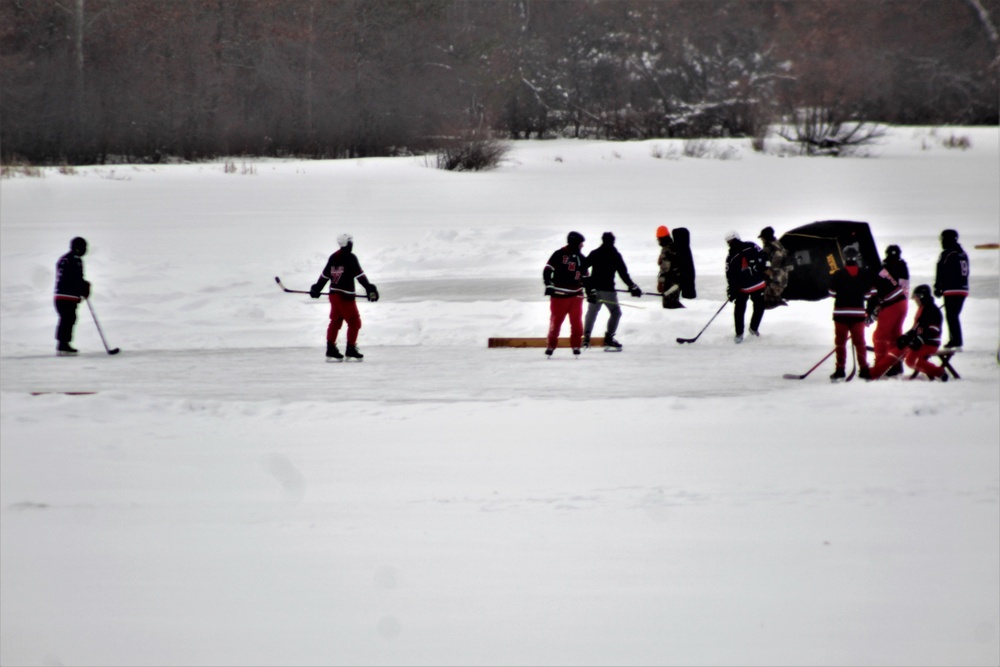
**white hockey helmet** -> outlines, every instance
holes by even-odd
[[[345,233],[338,236],[337,239],[338,245],[341,247],[345,247],[353,242],[353,237],[350,233]]]
[[[725,241],[728,242],[735,240],[741,240],[740,236],[738,232],[733,230],[726,233],[725,237]]]

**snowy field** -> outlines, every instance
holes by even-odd
[[[312,162],[248,160],[190,165],[92,167],[0,181],[0,658],[3,665],[494,665],[997,665],[1000,661],[1000,291],[997,251],[974,247],[1000,241],[1000,133],[997,128],[897,128],[866,158],[834,159],[763,156],[737,140],[716,146],[728,159],[679,157],[681,142],[518,142],[501,168],[487,173],[451,173],[429,168],[423,157]],[[868,221],[880,249],[898,243],[916,284],[932,281],[942,228],[956,228],[972,262],[972,293],[964,311],[965,351],[954,362],[962,380],[829,383],[832,359],[802,382],[781,377],[806,371],[834,347],[830,300],[768,311],[758,340],[734,346],[731,305],[692,346],[674,342],[697,334],[724,302],[725,231],[753,238],[768,224],[779,232],[827,218]],[[654,289],[660,224],[691,230],[699,296],[683,310],[664,311],[655,298],[624,298],[620,355],[591,350],[576,360],[564,349],[547,361],[540,349],[486,349],[491,336],[544,336],[548,323],[540,271],[571,229],[584,233],[589,251],[609,229],[641,287]],[[279,291],[273,279],[307,290],[345,230],[382,300],[361,303],[363,363],[324,363],[327,303]],[[85,305],[76,328],[77,359],[54,357],[53,265],[77,234],[91,243],[85,263],[94,309],[115,356],[107,355]],[[969,138],[968,151],[945,147],[951,136]]]

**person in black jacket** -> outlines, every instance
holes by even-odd
[[[584,298],[584,281],[587,277],[586,261],[581,249],[586,239],[579,232],[573,231],[567,235],[567,245],[555,251],[550,257],[543,270],[544,294],[550,298],[550,320],[545,353],[550,358],[557,346],[559,335],[563,321],[569,316],[571,331],[570,341],[573,354],[580,355],[583,333],[582,305]]]
[[[870,378],[870,370],[867,362],[865,330],[867,316],[866,307],[866,300],[874,294],[874,290],[859,268],[860,252],[850,245],[843,252],[845,266],[834,273],[830,280],[829,295],[834,298],[833,320],[835,324],[836,368],[830,380],[837,381],[845,378],[845,369],[847,354],[846,342],[849,336],[853,344],[859,370],[859,377],[866,379]]]
[[[934,296],[943,297],[948,327],[949,339],[945,345],[945,349],[960,351],[963,345],[963,337],[960,319],[960,314],[969,292],[969,258],[958,241],[958,231],[947,229],[941,233],[940,239],[943,251],[940,256],[936,268],[936,276],[934,286]]]
[[[602,244],[587,256],[586,263],[590,273],[590,277],[586,284],[588,307],[584,323],[583,346],[589,348],[592,331],[597,317],[603,304],[609,310],[609,317],[603,341],[604,348],[610,351],[621,351],[622,345],[614,338],[621,316],[621,311],[615,289],[615,275],[619,275],[628,288],[630,295],[637,298],[642,296],[642,291],[630,277],[624,259],[615,246],[615,235],[611,232],[605,232],[602,236]]]
[[[358,259],[353,253],[353,237],[349,234],[342,234],[336,239],[340,248],[330,256],[316,283],[311,286],[310,293],[311,298],[318,298],[327,282],[331,284],[329,299],[331,305],[329,326],[327,332],[327,345],[326,356],[328,361],[342,361],[344,357],[363,360],[364,356],[357,348],[357,340],[362,323],[355,299],[355,279],[365,288],[368,301],[375,302],[380,298],[376,286],[367,279]],[[339,331],[345,322],[347,326],[347,345],[345,354],[341,354],[336,343]]]
[[[685,227],[674,228],[672,235],[674,243],[676,261],[680,275],[680,288],[681,296],[686,299],[696,299],[696,272],[690,244],[690,233]]]
[[[54,303],[59,319],[56,331],[57,355],[62,356],[76,355],[78,351],[71,346],[74,326],[77,318],[76,311],[80,301],[89,297],[91,284],[85,279],[82,258],[87,253],[87,241],[81,237],[75,237],[70,244],[70,251],[62,256],[56,264],[56,277],[54,295]]]
[[[893,376],[902,373],[902,361],[894,352],[896,342],[903,333],[903,325],[907,312],[907,305],[909,293],[909,275],[907,262],[901,258],[901,250],[898,245],[891,245],[886,248],[885,257],[874,284],[875,294],[868,301],[866,309],[868,323],[876,320],[877,324],[873,336],[873,343],[875,355],[875,366],[888,365],[886,375]],[[895,361],[886,361],[890,356]]]
[[[913,327],[897,341],[897,347],[904,351],[904,358],[906,365],[920,372],[926,373],[931,380],[938,379],[947,382],[948,376],[944,367],[930,362],[930,357],[937,353],[941,341],[942,314],[935,302],[929,285],[921,285],[914,289],[912,299],[918,303],[918,309],[914,319]]]
[[[735,343],[743,343],[745,313],[748,299],[753,305],[749,329],[752,336],[757,338],[764,311],[764,301],[766,257],[756,244],[742,241],[738,233],[732,230],[725,237],[729,247],[729,253],[726,260],[727,294],[729,300],[734,302]]]

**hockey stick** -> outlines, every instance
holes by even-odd
[[[86,301],[94,322],[98,331],[99,335],[106,350],[109,355],[114,355],[120,352],[120,348],[109,349],[108,345],[100,325],[96,316],[96,314],[88,298]]]
[[[610,305],[616,305],[624,307],[628,307],[640,309],[645,309],[645,306],[632,304],[601,299],[597,302]]]
[[[287,293],[302,294],[311,295],[308,290],[297,290],[286,288],[281,281],[279,277],[275,276],[275,281],[282,290]],[[348,296],[365,297],[368,295],[363,293],[340,292],[336,292]],[[334,292],[330,291],[320,292],[320,295],[328,295]]]
[[[836,352],[836,347],[827,354],[816,364],[805,373],[800,375],[792,374],[784,374],[782,378],[792,380],[796,379],[800,380],[804,379],[814,371]]]
[[[672,294],[680,289],[680,285],[675,285],[664,292],[646,291],[642,291],[642,295],[650,295],[663,297],[664,296],[668,296]],[[626,293],[630,293],[630,290],[626,289],[615,289],[616,292]]]
[[[676,341],[678,344],[691,343],[695,342],[729,303],[728,299],[722,305],[705,326],[694,338],[677,338]]]

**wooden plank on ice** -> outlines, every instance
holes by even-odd
[[[488,339],[488,348],[495,348],[505,347],[514,348],[547,348],[547,339],[544,337],[514,337],[510,338],[498,337],[492,337]],[[567,337],[558,338],[558,347],[565,348],[570,347],[570,339]]]

